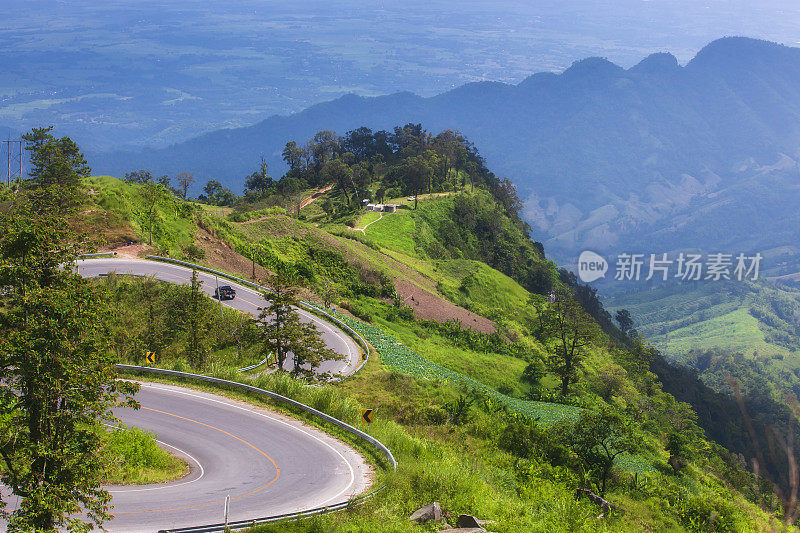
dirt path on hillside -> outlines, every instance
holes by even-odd
[[[318,190],[310,196],[303,200],[300,204],[300,210],[316,200],[318,197],[332,189],[335,186],[332,184]]]
[[[354,231],[359,231],[365,234],[365,232],[366,228],[382,219],[385,213],[381,212],[378,219],[375,220],[369,223],[365,226],[362,228],[354,227],[356,228],[350,228]],[[360,219],[365,215],[362,215],[359,219],[360,222]]]
[[[216,267],[235,274],[244,279],[251,279],[253,274],[253,265],[252,261],[233,250],[230,245],[202,228],[198,228],[195,241],[198,247],[206,253],[202,263]],[[255,273],[256,279],[264,280],[270,272],[257,263],[255,263]]]
[[[155,250],[151,247],[142,243],[132,243],[109,247],[107,251],[115,252],[118,257],[125,258],[139,258],[150,253],[155,253]],[[102,252],[107,250],[98,250]]]
[[[442,297],[434,295],[409,281],[404,278],[395,279],[395,285],[397,292],[404,304],[411,307],[416,318],[441,322],[455,320],[461,323],[464,328],[483,333],[493,333],[497,330],[494,322],[482,316],[454,304]]]

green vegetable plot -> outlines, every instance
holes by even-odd
[[[523,400],[507,396],[471,378],[432,362],[415,352],[385,333],[379,328],[342,314],[336,314],[337,318],[362,335],[380,353],[382,362],[400,372],[422,378],[432,380],[439,379],[484,393],[494,401],[505,406],[511,410],[538,420],[545,427],[550,426],[563,419],[577,420],[582,409],[574,406],[552,403]]]

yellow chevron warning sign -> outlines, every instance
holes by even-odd
[[[147,351],[145,355],[146,361],[151,364],[155,364],[156,354],[153,352]]]

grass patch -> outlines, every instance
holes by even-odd
[[[164,483],[178,479],[189,473],[189,467],[185,462],[157,445],[155,434],[135,427],[121,426],[105,432],[104,455],[109,459],[104,482],[109,484],[130,485],[138,485]]]
[[[409,255],[414,255],[415,251],[414,230],[415,232],[415,221],[412,215],[399,210],[397,213],[387,215],[378,221],[369,226],[365,231],[367,236],[381,246],[387,248],[397,250]]]
[[[337,317],[359,333],[379,352],[384,363],[402,373],[429,380],[444,380],[454,385],[478,392],[513,411],[537,420],[542,426],[547,427],[565,419],[575,421],[580,417],[581,408],[568,405],[523,400],[502,394],[489,386],[463,374],[440,365],[420,355],[386,333],[380,328],[339,313]]]
[[[358,228],[362,229],[369,224],[381,218],[381,213],[372,211],[368,211],[362,215],[359,220],[357,227]]]
[[[665,343],[667,350],[671,353],[684,353],[694,348],[704,348],[717,347],[736,350],[767,352],[787,352],[789,351],[769,344],[765,341],[764,334],[759,327],[759,321],[749,313],[747,309],[740,308],[728,313],[712,317],[704,321],[681,328],[670,332]]]

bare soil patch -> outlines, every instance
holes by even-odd
[[[482,316],[456,305],[441,297],[434,295],[404,279],[396,279],[395,283],[396,289],[404,304],[411,307],[415,316],[420,319],[442,322],[453,320],[460,322],[462,327],[481,333],[493,333],[497,330],[494,322]]]

